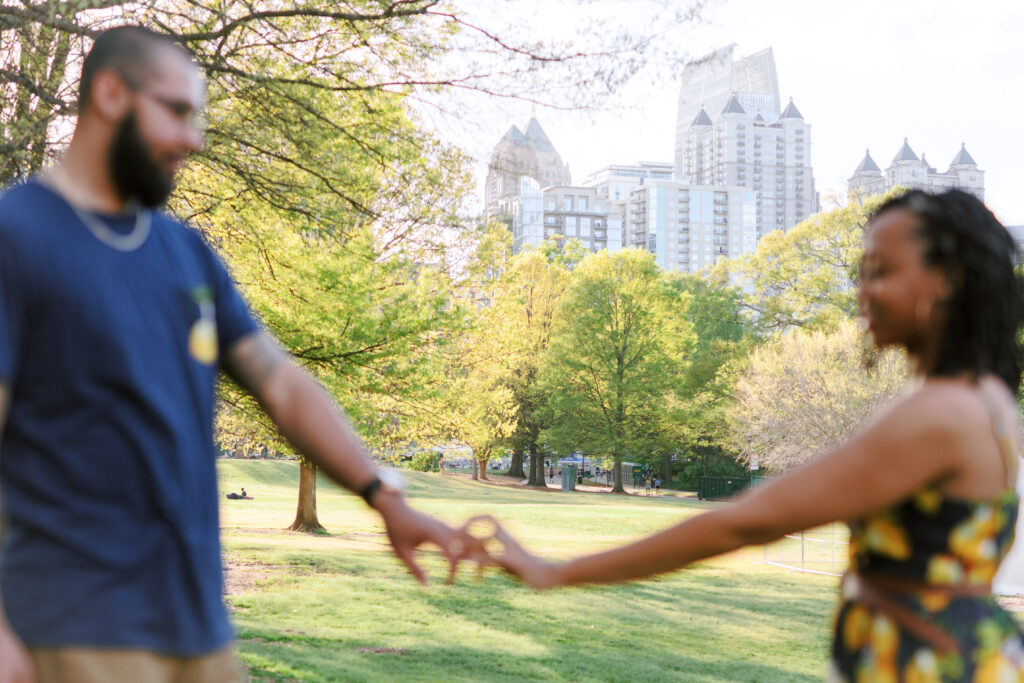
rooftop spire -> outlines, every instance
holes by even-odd
[[[966,148],[965,143],[962,142],[961,148],[951,163],[951,166],[964,165],[978,166],[975,161],[967,151]]]
[[[722,115],[731,114],[737,114],[746,115],[746,112],[743,108],[738,99],[737,93],[733,92],[730,98],[722,112]]]
[[[869,149],[866,149],[865,156],[858,167],[856,168],[855,173],[868,172],[880,172],[880,169],[870,155]]]
[[[712,121],[706,112],[704,107],[702,104],[700,110],[694,120],[691,124],[691,127],[700,126],[712,126]]]
[[[905,137],[903,145],[894,158],[892,162],[903,161],[920,161],[917,156],[910,147],[908,143],[908,138]]]
[[[779,119],[793,118],[802,120],[803,116],[795,106],[795,105],[791,96],[788,104],[779,117]]]

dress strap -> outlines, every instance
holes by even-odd
[[[1011,429],[993,398],[979,387],[978,394],[990,415],[993,433],[999,448],[1004,469],[1004,478],[1009,488],[1014,489],[1017,483],[1011,476],[1015,470],[1014,466],[1015,460],[1018,456]]]

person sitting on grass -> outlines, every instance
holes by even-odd
[[[991,582],[1013,539],[1018,503],[1015,488],[1021,442],[1016,396],[1021,384],[1019,331],[1024,310],[1021,279],[1014,271],[1014,243],[1007,231],[977,198],[957,190],[935,195],[916,190],[883,203],[867,224],[859,285],[860,307],[876,346],[904,348],[913,364],[913,386],[847,441],[791,472],[745,492],[732,502],[626,546],[564,562],[544,562],[527,551],[490,517],[500,550],[477,560],[497,564],[535,588],[628,581],[667,572],[748,545],[769,543],[787,534],[836,521],[847,521],[850,528],[849,568],[843,580],[831,651],[831,680],[1024,681],[1024,636],[1018,623],[991,598]]]
[[[230,500],[252,500],[255,498],[248,496],[244,488],[241,488],[241,493],[230,492],[226,494],[226,498]]]

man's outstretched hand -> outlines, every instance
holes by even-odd
[[[455,575],[459,561],[459,544],[455,542],[458,534],[455,530],[442,522],[414,510],[407,505],[401,496],[383,492],[374,497],[374,506],[382,515],[390,542],[396,555],[406,566],[412,575],[422,584],[428,583],[426,575],[416,560],[415,553],[423,543],[432,543],[438,546],[450,564],[449,582]]]

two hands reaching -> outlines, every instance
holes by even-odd
[[[552,588],[556,582],[556,565],[541,561],[524,548],[490,515],[473,516],[460,529],[454,529],[439,521],[415,511],[403,504],[399,510],[382,510],[389,538],[396,554],[420,583],[426,583],[426,575],[415,559],[415,551],[423,543],[437,544],[449,563],[449,573],[446,583],[453,583],[462,562],[475,563],[478,576],[489,566],[497,566],[520,579],[529,586],[538,589]]]
[[[528,551],[505,530],[495,518],[489,515],[480,515],[470,518],[456,533],[456,537],[453,542],[451,571],[448,580],[449,584],[454,580],[460,561],[465,560],[476,563],[478,576],[490,565],[500,567],[534,589],[547,589],[556,586],[556,565],[542,561]]]

